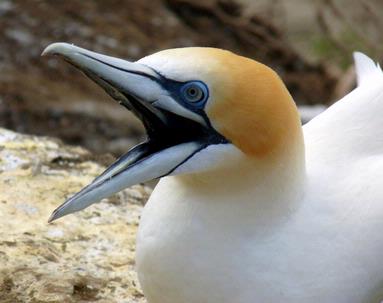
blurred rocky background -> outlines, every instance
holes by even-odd
[[[52,42],[65,41],[102,53],[134,60],[162,49],[187,46],[209,46],[225,48],[268,64],[278,71],[300,107],[306,121],[352,89],[356,85],[352,64],[352,51],[361,50],[382,63],[383,55],[383,0],[318,0],[314,1],[298,0],[99,0],[89,1],[65,0],[0,0],[0,286],[0,303],[30,302],[34,303],[55,302],[144,303],[145,299],[138,285],[134,267],[135,235],[141,211],[151,189],[141,185],[135,186],[80,212],[48,225],[47,220],[53,209],[99,174],[112,160],[142,139],[143,131],[141,125],[128,111],[117,104],[98,87],[73,68],[59,60],[40,57],[42,50]],[[35,135],[55,137],[62,140],[43,137]]]
[[[105,169],[98,159],[88,151],[80,147],[67,146],[55,139],[24,135],[0,128],[0,303],[70,303],[87,302],[110,303],[140,303],[145,301],[139,287],[134,269],[135,236],[142,207],[150,193],[150,189],[140,185],[134,186],[83,211],[51,224],[46,223],[50,213],[69,196],[82,188]]]
[[[40,52],[51,42],[64,41],[107,54],[134,60],[162,49],[195,45],[225,48],[271,65],[280,73],[298,104],[305,105],[328,105],[351,89],[355,83],[351,66],[353,50],[362,50],[377,60],[383,59],[383,35],[379,32],[383,25],[383,2],[379,0],[364,0],[351,3],[346,0],[319,0],[315,1],[293,0],[138,0],[78,1],[0,0],[0,126],[24,133],[58,137],[68,143],[82,145],[99,154],[110,153],[116,156],[124,152],[142,138],[142,127],[132,115],[115,103],[100,89],[72,67],[56,59],[40,58]]]

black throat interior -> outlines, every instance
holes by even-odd
[[[107,80],[102,78],[90,71],[83,71],[87,76],[103,88],[113,99],[117,101],[123,106],[130,111],[143,123],[147,136],[147,141],[139,145],[146,150],[143,154],[148,155],[175,145],[194,141],[206,146],[213,144],[222,144],[229,142],[221,135],[212,127],[203,125],[197,122],[183,117],[163,109],[156,108],[148,102],[142,101],[131,93],[123,92],[116,88]]]

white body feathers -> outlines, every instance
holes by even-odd
[[[280,169],[265,176],[243,170],[243,178],[235,179],[228,176],[216,183],[188,176],[167,177],[161,180],[145,208],[140,226],[137,245],[137,266],[139,278],[149,303],[380,303],[383,299],[383,77],[381,69],[365,56],[359,53],[355,55],[359,87],[303,127],[306,152],[306,169],[292,171],[281,163]]]

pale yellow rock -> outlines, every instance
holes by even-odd
[[[50,213],[68,197],[92,180],[104,167],[92,159],[92,155],[82,148],[66,146],[52,139],[21,135],[0,128],[0,302],[41,302],[112,302],[146,302],[138,286],[134,265],[135,235],[142,206],[151,191],[147,187],[136,186],[76,214],[65,217],[51,224],[46,223]]]

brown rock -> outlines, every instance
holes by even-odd
[[[84,211],[64,218],[51,224],[46,223],[50,213],[69,196],[78,190],[103,170],[103,166],[95,161],[90,153],[81,148],[66,146],[52,139],[21,135],[0,128],[0,213],[1,217],[0,232],[0,302],[145,302],[137,283],[134,265],[135,236],[142,205],[148,196],[150,190],[142,186],[135,186],[108,200],[104,200]]]

